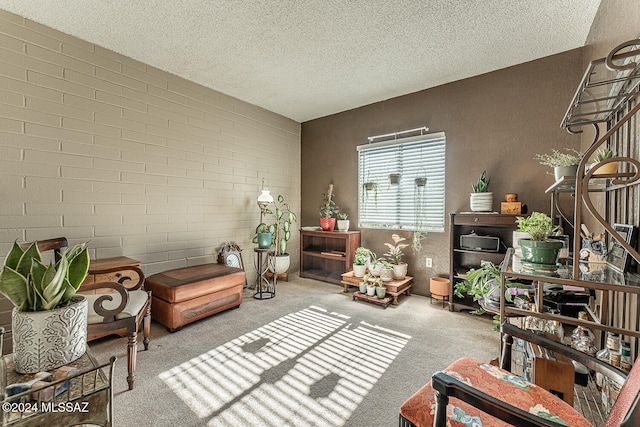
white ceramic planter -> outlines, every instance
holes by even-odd
[[[575,177],[577,174],[578,165],[574,165],[570,166],[558,166],[554,167],[554,177],[556,181],[559,181],[562,177],[566,176],[571,177]]]
[[[376,286],[372,285],[368,284],[370,285],[367,285],[367,295],[370,296],[374,296],[376,292]]]
[[[77,294],[70,305],[52,310],[23,312],[14,308],[12,312],[12,328],[14,361],[16,373],[36,373],[42,371],[49,371],[77,360],[86,352],[87,338],[87,320],[88,306],[86,298]]]
[[[357,277],[364,277],[364,276],[366,272],[366,265],[359,265],[353,264],[353,268],[354,276]]]
[[[476,212],[491,212],[493,209],[493,193],[489,192],[482,193],[470,193],[470,205],[471,211]]]
[[[380,277],[382,281],[392,281],[393,279],[393,268],[381,268],[380,273]]]
[[[348,220],[337,220],[337,226],[339,231],[348,231],[349,229],[350,221]]]
[[[401,264],[394,264],[393,267],[393,279],[398,280],[404,279],[404,278],[407,274],[408,264],[403,262],[399,263]]]
[[[279,274],[283,274],[287,272],[290,266],[290,258],[289,254],[275,256],[271,254],[269,256],[269,270],[273,273]]]

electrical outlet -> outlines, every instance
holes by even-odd
[[[426,268],[432,268],[432,258],[426,258]]]

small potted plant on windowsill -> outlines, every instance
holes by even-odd
[[[539,160],[540,164],[554,168],[554,177],[556,181],[558,181],[565,176],[575,177],[577,173],[577,168],[581,158],[581,153],[575,149],[565,149],[566,153],[553,149],[551,154],[538,154],[535,156],[535,160]]]
[[[334,195],[335,195],[333,190],[334,188],[333,184],[330,184],[327,193],[323,193],[323,204],[319,208],[320,217],[320,221],[321,227],[323,231],[331,231],[335,228],[336,218],[333,216],[338,214],[339,210],[335,203],[333,199]]]
[[[476,184],[471,183],[473,191],[470,195],[470,209],[474,212],[488,212],[492,211],[493,203],[493,193],[488,192],[490,182],[490,178],[486,175],[486,171],[483,171],[480,175]]]

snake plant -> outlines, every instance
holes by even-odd
[[[44,264],[36,243],[31,244],[25,251],[15,241],[12,249],[6,258],[0,277],[0,292],[8,298],[19,311],[44,311],[67,305],[87,276],[90,260],[85,244],[79,244],[62,253],[60,260],[55,263]]]

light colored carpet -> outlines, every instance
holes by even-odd
[[[399,405],[428,381],[432,373],[443,368],[462,355],[488,361],[499,355],[499,334],[493,331],[490,317],[450,312],[435,301],[419,296],[401,296],[398,305],[386,308],[353,299],[339,286],[290,275],[290,282],[279,282],[276,297],[269,300],[255,300],[247,289],[241,307],[201,320],[172,334],[154,321],[149,351],[139,351],[134,391],[126,391],[126,338],[107,338],[89,344],[99,362],[105,362],[114,354],[118,357],[115,373],[115,426],[122,426],[310,426],[397,426]]]

